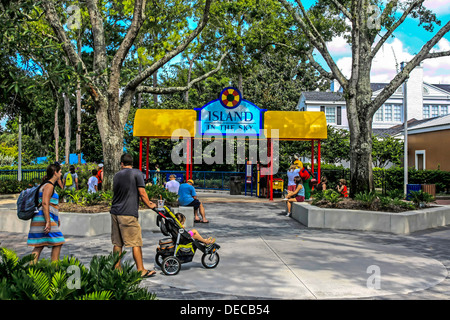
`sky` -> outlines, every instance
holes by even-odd
[[[418,20],[411,18],[407,18],[403,24],[394,33],[394,37],[388,40],[378,53],[373,62],[371,74],[371,82],[390,82],[396,74],[396,64],[400,65],[402,61],[409,61],[418,53],[424,44],[431,39],[440,28],[439,26],[435,26],[435,30],[432,32],[425,31],[422,26],[418,26]],[[424,82],[432,84],[450,84],[450,57],[443,57],[439,58],[424,60],[423,64],[424,74]],[[342,37],[336,37],[331,42],[327,43],[327,47],[336,63],[346,77],[350,77],[351,63],[351,48]],[[431,9],[441,21],[441,26],[445,25],[450,19],[450,0],[425,0],[424,4],[426,8]],[[433,49],[433,51],[446,51],[450,50],[450,33],[447,33]],[[323,59],[317,51],[315,51],[316,60],[327,70],[330,70]],[[308,0],[306,2],[311,3],[316,1]]]

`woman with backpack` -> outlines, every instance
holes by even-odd
[[[55,261],[59,260],[61,248],[65,240],[63,235],[59,229],[60,223],[58,207],[59,198],[57,193],[55,191],[55,186],[62,177],[61,166],[57,163],[48,165],[44,181],[39,189],[39,194],[38,198],[39,210],[33,217],[31,221],[27,244],[34,247],[32,253],[35,257],[34,261],[36,264],[44,247],[47,246],[52,248],[51,255],[51,260]]]

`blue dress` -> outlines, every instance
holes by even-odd
[[[36,247],[47,246],[55,246],[62,245],[65,241],[64,237],[60,230],[58,226],[59,218],[58,203],[59,205],[59,198],[58,193],[54,192],[51,198],[49,206],[49,211],[51,222],[51,229],[49,233],[44,233],[45,225],[45,217],[41,206],[39,212],[34,215],[31,221],[30,230],[28,236],[27,245]],[[39,203],[42,203],[43,188],[48,184],[45,184],[40,188],[39,193]]]

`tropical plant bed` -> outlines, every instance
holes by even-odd
[[[75,203],[68,202],[59,203],[59,212],[86,213],[97,213],[110,212],[111,204],[107,202],[101,202],[96,204],[90,205],[83,205]],[[178,205],[177,202],[172,202],[167,204],[172,207]],[[146,206],[142,205],[141,204],[140,209],[148,209]],[[157,204],[157,200],[151,200],[153,203]]]
[[[434,201],[432,195],[422,191],[410,191],[409,196],[411,201],[407,201],[403,200],[403,192],[394,192],[387,195],[383,195],[376,192],[366,192],[356,194],[354,199],[348,198],[344,198],[337,192],[333,190],[326,190],[322,192],[315,192],[313,195],[312,205],[322,208],[328,208],[354,210],[362,210],[399,213],[419,209],[423,209],[432,207],[428,204]]]
[[[372,204],[369,205],[360,201],[351,199],[344,199],[337,203],[332,203],[326,200],[322,200],[312,203],[316,206],[322,208],[346,209],[349,210],[364,210],[384,212],[388,212],[397,213],[423,209],[435,207],[429,205],[417,208],[411,203],[403,200],[399,200],[404,204],[396,203],[392,203],[388,205],[384,205],[379,199],[375,200]]]
[[[66,202],[68,203],[60,203],[59,206],[59,211],[62,212],[84,213],[94,213],[109,212],[111,207],[109,203],[101,203],[93,205],[89,205],[85,206],[79,204]]]

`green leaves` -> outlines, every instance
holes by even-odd
[[[0,248],[0,300],[107,300],[155,300],[155,295],[150,293],[144,288],[139,287],[142,280],[141,272],[134,269],[134,265],[127,262],[123,263],[121,270],[114,267],[125,254],[112,253],[107,256],[94,256],[91,260],[89,269],[82,265],[80,261],[74,257],[65,257],[61,260],[52,263],[44,259],[33,265],[29,265],[34,256],[28,255],[19,259],[14,251],[4,248]],[[72,288],[68,285],[74,276],[80,276],[80,288]],[[69,268],[77,269],[78,273],[71,272]]]

